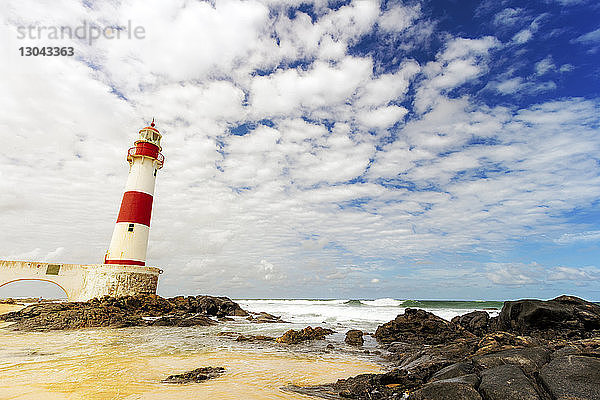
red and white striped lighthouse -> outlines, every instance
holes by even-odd
[[[164,158],[161,152],[160,140],[162,136],[156,128],[153,118],[151,125],[140,130],[138,139],[134,142],[134,147],[130,148],[127,154],[127,160],[130,166],[128,177],[117,220],[109,248],[105,256],[105,264],[139,265],[145,266],[154,190],[157,171],[163,167]]]

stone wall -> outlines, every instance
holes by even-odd
[[[35,280],[52,282],[62,288],[66,294],[69,301],[86,301],[93,298],[108,295],[116,297],[125,295],[146,294],[156,294],[159,274],[163,271],[155,267],[111,265],[104,264],[94,265],[67,264],[15,261],[0,261],[0,287],[16,281],[29,280]]]

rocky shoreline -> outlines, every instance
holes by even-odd
[[[490,317],[486,311],[475,311],[447,321],[424,310],[408,308],[393,320],[381,325],[371,334],[354,329],[347,331],[345,341],[349,346],[362,347],[365,337],[372,336],[387,359],[388,372],[380,374],[364,374],[325,385],[309,387],[286,386],[285,390],[327,399],[383,399],[452,400],[456,399],[509,400],[565,400],[600,399],[600,306],[575,297],[562,296],[549,301],[525,300],[506,302],[497,317]],[[26,331],[41,331],[98,327],[160,326],[208,326],[231,321],[232,317],[252,323],[285,323],[280,318],[266,313],[249,313],[227,297],[199,296],[164,298],[157,296],[129,296],[131,297],[95,299],[84,303],[41,303],[31,305],[21,310],[0,315],[0,320],[13,323],[7,329]],[[296,330],[291,329],[278,337],[222,332],[235,341],[259,341],[281,346],[322,339],[334,331],[317,326]],[[206,368],[166,379],[177,383],[198,382],[220,375],[223,370]]]
[[[287,390],[327,399],[345,399],[477,400],[600,400],[600,306],[572,296],[561,296],[550,301],[526,300],[506,302],[498,317],[492,318],[483,311],[477,311],[446,321],[424,310],[408,309],[392,321],[379,326],[374,335],[379,344],[389,352],[387,357],[394,367],[389,372],[382,374],[365,374],[324,385],[305,388],[288,385]]]

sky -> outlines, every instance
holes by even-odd
[[[600,4],[593,0],[488,1],[328,1],[64,0],[6,0],[1,3],[0,124],[0,259],[100,264],[110,240],[127,175],[126,152],[142,128],[154,118],[163,136],[164,167],[157,176],[147,264],[163,269],[158,290],[163,296],[209,294],[243,298],[347,298],[480,299],[551,298],[565,293],[600,301]],[[19,47],[73,46],[73,56],[21,56]],[[37,294],[59,289],[22,283],[0,288],[0,296]],[[87,36],[51,38],[52,27],[80,27]],[[116,27],[124,36],[92,38],[89,27]]]

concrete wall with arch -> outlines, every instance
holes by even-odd
[[[0,287],[19,281],[44,281],[56,284],[65,292],[69,301],[86,301],[96,297],[101,297],[106,295],[115,297],[128,295],[145,294],[155,294],[158,282],[158,276],[162,272],[159,268],[140,266],[114,265],[99,264],[95,265],[68,264],[21,261],[0,261]]]

